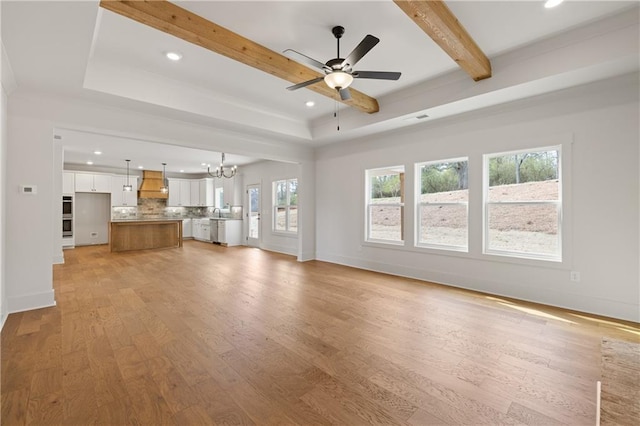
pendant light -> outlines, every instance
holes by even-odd
[[[125,185],[123,185],[123,191],[128,192],[132,192],[133,189],[132,186],[129,181],[129,166],[130,160],[128,159],[124,161],[126,161],[127,169],[127,180]]]
[[[230,178],[236,175],[237,171],[237,166],[235,165],[230,168],[225,169],[224,163],[225,159],[225,153],[221,153],[221,162],[219,167],[212,172],[208,166],[207,168],[207,172],[209,176],[216,178]]]
[[[165,194],[168,193],[168,183],[166,177],[166,163],[162,163],[163,167],[162,183],[162,187],[160,188],[160,192]]]

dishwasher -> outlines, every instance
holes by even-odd
[[[219,243],[218,226],[219,221],[215,219],[210,219],[210,239],[212,243]]]

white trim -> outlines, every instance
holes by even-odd
[[[14,313],[49,307],[57,306],[54,295],[54,290],[52,290],[45,292],[33,294],[28,294],[15,297],[8,297],[9,313]]]
[[[601,420],[601,381],[597,381],[596,384],[596,426],[600,426]]]
[[[0,40],[1,48],[1,60],[0,60],[2,69],[0,70],[1,76],[1,80],[2,87],[7,95],[9,94],[18,87],[12,67],[9,59],[6,53],[6,50],[3,43]]]
[[[557,144],[537,147],[533,146],[515,150],[482,154],[482,209],[483,213],[482,222],[482,254],[488,256],[500,256],[510,258],[527,259],[554,262],[565,264],[563,237],[563,193],[568,191],[564,188],[565,182],[562,164],[564,160],[563,148],[565,144],[561,142]],[[489,163],[492,158],[521,154],[542,152],[545,151],[557,151],[558,200],[551,200],[545,201],[541,200],[503,201],[498,202],[489,200],[490,178],[490,167]],[[553,254],[526,252],[489,248],[489,209],[491,205],[556,205],[558,226],[557,235],[557,253]],[[535,141],[530,141],[531,145],[535,145]]]

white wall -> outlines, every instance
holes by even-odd
[[[6,218],[5,185],[6,179],[5,175],[7,160],[6,162],[7,154],[7,136],[6,127],[7,118],[6,114],[7,100],[4,88],[2,88],[0,107],[0,330],[1,330],[8,315],[8,311],[5,282],[6,260],[6,231]]]
[[[293,255],[298,255],[298,240],[297,236],[293,235],[274,234],[272,230],[273,213],[272,212],[272,183],[277,180],[296,178],[300,179],[300,168],[299,164],[281,162],[267,161],[262,161],[242,168],[242,179],[245,186],[255,184],[259,184],[261,197],[260,202],[260,248],[272,251]],[[245,221],[245,229],[247,225],[247,221]],[[246,228],[243,234],[247,234]],[[246,200],[242,203],[246,205]]]
[[[640,322],[639,257],[639,179],[638,166],[639,136],[638,74],[612,80],[523,101],[346,144],[325,147],[317,153],[316,190],[317,258],[322,260],[416,278],[583,311]],[[482,255],[482,154],[545,145],[563,141],[565,189],[564,198],[564,259],[562,264]],[[461,254],[413,248],[413,208],[411,203],[405,210],[407,245],[401,248],[364,243],[364,169],[403,164],[408,173],[406,181],[411,183],[414,162],[452,158],[469,155],[470,199],[470,253]],[[570,270],[581,272],[581,281],[576,283],[570,280]]]
[[[6,264],[6,288],[9,311],[13,312],[55,305],[52,282],[53,212],[54,189],[53,174],[53,124],[20,116],[12,116],[9,112],[8,119],[7,173],[6,178],[6,202],[8,207],[6,218],[6,239],[7,243]],[[21,185],[32,185],[37,187],[37,193],[32,195],[23,195],[20,191]],[[61,188],[57,188],[55,199],[60,200]],[[9,98],[9,111],[12,102]]]

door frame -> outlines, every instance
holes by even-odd
[[[262,234],[261,211],[262,213],[261,203],[262,205],[261,194],[262,190],[261,187],[261,183],[247,184],[245,188],[246,200],[246,204],[247,208],[245,213],[246,223],[246,245],[250,247],[255,247],[259,248]],[[251,189],[258,189],[258,221],[260,221],[258,224],[258,238],[251,238],[249,234],[251,223],[250,214],[251,216],[251,201],[249,193]]]

